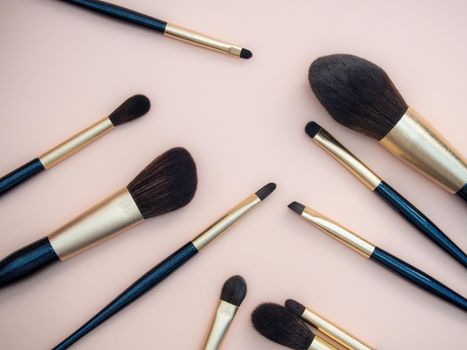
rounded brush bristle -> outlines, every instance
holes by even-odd
[[[303,314],[305,310],[305,306],[296,301],[292,299],[288,299],[285,303],[285,307],[291,312],[298,317],[301,317]]]
[[[224,284],[221,293],[220,299],[236,306],[240,306],[244,299],[246,295],[247,291],[247,286],[246,282],[243,277],[237,275],[228,279]]]
[[[150,100],[144,95],[139,94],[133,96],[129,98],[110,114],[108,118],[109,118],[114,126],[116,126],[133,120],[142,116],[148,112],[150,108]]]

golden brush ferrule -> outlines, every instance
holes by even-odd
[[[188,29],[169,23],[167,23],[165,30],[164,35],[175,39],[222,53],[240,57],[242,49],[241,47],[204,35]]]
[[[50,242],[57,256],[62,260],[66,260],[131,227],[144,221],[143,217],[131,195],[126,188],[123,188],[55,231],[48,236]]]
[[[257,194],[253,194],[233,208],[221,218],[214,223],[195,238],[192,242],[197,249],[199,251],[216,238],[223,232],[232,225],[240,218],[260,202],[261,202],[260,198],[255,195]]]
[[[86,146],[110,131],[114,126],[109,118],[106,117],[84,130],[76,134],[52,149],[42,154],[39,158],[45,169],[49,169]]]
[[[327,217],[306,206],[301,215],[304,218],[320,229],[328,234],[335,239],[346,245],[360,254],[367,258],[371,256],[375,248],[375,246],[361,237]]]
[[[238,307],[232,304],[222,300],[220,300],[216,313],[211,325],[210,331],[204,345],[203,350],[215,350],[219,349],[221,343],[237,311]]]
[[[305,309],[301,317],[301,318],[316,328],[331,339],[332,339],[346,348],[350,350],[375,350],[375,349],[359,340],[354,336],[339,327],[335,324],[316,313],[306,308]]]
[[[308,350],[339,350],[323,339],[317,336],[315,336]]]
[[[371,190],[373,190],[381,183],[382,179],[377,175],[362,162],[329,133],[325,129],[321,128],[313,138],[314,142],[327,152],[350,172],[366,186]]]
[[[426,120],[410,107],[407,111],[385,137],[379,141],[388,150],[399,158],[407,162],[419,171],[436,182],[451,193],[457,193],[467,182],[467,166],[466,161]]]

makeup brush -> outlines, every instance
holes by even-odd
[[[129,98],[107,117],[94,124],[36,158],[6,175],[0,178],[0,196],[35,175],[54,166],[110,131],[112,128],[131,121],[140,117],[147,113],[150,108],[150,101],[145,95],[136,95]]]
[[[330,338],[346,348],[350,350],[375,350],[375,348],[371,347],[347,332],[335,324],[316,313],[306,308],[305,306],[294,300],[288,299],[285,304],[285,306],[289,311],[309,324],[313,326]]]
[[[0,262],[0,287],[4,287],[12,283],[23,279],[57,261],[64,261],[137,224],[141,223],[147,219],[165,214],[180,208],[189,203],[193,197],[197,186],[196,166],[189,152],[182,148],[173,148],[158,157],[137,175],[128,185],[45,237],[11,254]]]
[[[219,349],[222,341],[239,307],[245,298],[247,291],[247,286],[243,277],[237,275],[230,278],[225,282],[222,289],[219,303],[206,340],[203,349],[206,350],[215,350]]]
[[[245,214],[272,193],[276,187],[275,183],[270,183],[251,195],[230,210],[215,222],[204,230],[196,237],[143,275],[124,291],[77,330],[53,349],[55,350],[66,349],[92,330],[104,322],[109,318],[140,297],[161,282],[177,269],[185,263],[232,225]]]
[[[363,163],[328,132],[315,122],[309,122],[305,129],[306,133],[312,138],[314,142],[327,152],[372,191],[376,193],[387,203],[416,228],[446,252],[453,257],[465,267],[467,267],[467,256],[459,247],[426,216]]]
[[[332,237],[359,253],[365,257],[377,262],[403,278],[417,285],[423,289],[439,297],[465,311],[467,311],[467,301],[464,297],[452,290],[424,272],[394,256],[369,242],[332,220],[310,208],[303,205],[297,202],[293,202],[287,206],[303,218]]]
[[[310,328],[299,318],[282,306],[274,303],[263,303],[254,310],[251,317],[254,328],[263,336],[272,341],[279,344],[295,350],[336,350],[336,348],[323,339],[318,336],[314,335]]]
[[[246,49],[193,31],[135,11],[116,5],[102,1],[92,0],[61,0],[69,3],[127,22],[153,30],[167,36],[190,44],[237,57],[248,59],[252,57],[252,52]]]
[[[467,167],[466,160],[425,120],[412,108],[408,106],[384,70],[378,66],[362,58],[352,55],[337,54],[318,58],[311,65],[309,71],[309,81],[313,91],[321,103],[335,120],[345,126],[377,140],[384,147],[399,158],[407,162],[419,171],[430,178],[451,193],[455,193],[467,202]]]

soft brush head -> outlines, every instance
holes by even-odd
[[[246,295],[247,291],[247,287],[246,282],[243,277],[237,275],[228,279],[224,284],[221,293],[220,299],[236,306],[240,306],[244,299]]]
[[[139,94],[133,96],[129,98],[124,102],[115,110],[108,117],[111,121],[114,126],[117,126],[124,123],[129,122],[142,116],[148,112],[150,108],[150,100],[144,95]]]
[[[308,326],[301,319],[297,317],[284,307],[280,305],[272,303],[265,303],[258,306],[252,313],[252,320],[254,328],[262,335],[272,341],[295,350],[307,350],[313,341],[314,335]]]
[[[318,58],[310,65],[308,78],[312,89],[320,102],[335,120],[345,126],[380,141],[389,132],[405,113],[408,107],[404,100],[384,70],[371,62],[356,56],[345,54],[335,54]]]
[[[298,302],[292,299],[288,299],[285,303],[285,307],[291,312],[298,317],[301,317],[306,309],[305,306]]]
[[[191,201],[195,193],[197,186],[197,175],[195,162],[189,152],[183,148],[173,148],[162,154],[154,160],[145,168],[128,184],[127,188],[134,200],[142,215],[145,219],[167,213],[183,207]]]

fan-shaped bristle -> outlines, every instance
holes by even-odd
[[[314,335],[310,329],[303,321],[281,305],[270,303],[265,303],[258,306],[252,313],[252,321],[255,329],[262,335],[272,341],[296,350],[307,350],[313,341]]]
[[[135,95],[129,98],[124,102],[115,110],[108,117],[111,121],[114,126],[116,126],[133,120],[142,116],[148,112],[150,108],[150,100],[146,96],[139,94],[140,95]]]
[[[237,275],[228,279],[224,284],[221,293],[220,299],[234,305],[239,306],[243,301],[246,295],[247,291],[247,287],[246,282],[243,277]]]
[[[144,218],[148,218],[164,214],[180,208],[184,206],[190,202],[194,195],[197,187],[197,175],[195,162],[188,151],[183,148],[173,148],[158,157],[153,161],[134,178],[127,187],[130,193]]]
[[[292,299],[288,299],[285,303],[285,307],[296,316],[301,317],[306,309],[305,306],[296,301]]]
[[[408,107],[404,100],[384,70],[371,62],[356,56],[344,54],[334,54],[316,59],[311,65],[309,71],[309,81],[313,91],[321,103],[335,120],[347,127],[373,138],[380,140],[388,133],[404,114]]]

